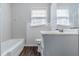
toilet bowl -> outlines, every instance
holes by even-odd
[[[44,40],[40,39],[36,39],[36,43],[38,47],[38,52],[42,53],[40,54],[43,55],[43,42],[42,41]]]

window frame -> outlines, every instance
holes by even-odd
[[[59,9],[56,9],[56,20],[57,18],[56,24],[59,25],[66,26],[70,26],[69,17],[70,17],[69,14],[69,9],[61,8],[57,8]],[[64,10],[68,10],[68,16],[57,16],[57,10],[61,10],[61,11]],[[58,19],[67,19],[68,21],[68,23],[67,24],[63,23],[65,24],[59,23],[58,24]]]
[[[32,7],[31,10],[31,19],[30,24],[31,26],[35,26],[46,25],[48,24],[48,17],[47,13],[48,15],[48,11],[47,7]],[[40,9],[45,9],[46,11],[46,15],[45,24],[39,23],[41,24],[33,24],[32,21],[32,11],[33,9],[37,10],[35,9],[39,10]],[[37,18],[38,18],[38,17],[37,16]]]

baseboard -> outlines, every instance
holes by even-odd
[[[26,44],[23,46],[27,46],[25,47],[30,46],[39,46],[35,44]]]

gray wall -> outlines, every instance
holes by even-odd
[[[50,4],[47,4],[45,3],[45,4],[44,3],[42,4],[42,3],[30,3],[28,4],[27,2],[26,4],[23,3],[24,4],[20,3],[20,4],[15,3],[15,4],[11,4],[12,7],[12,38],[23,38],[26,39],[26,41],[28,41],[29,43],[33,44],[35,40],[34,39],[36,39],[37,36],[39,38],[40,35],[39,35],[39,31],[44,29],[44,27],[40,27],[40,26],[39,27],[35,27],[35,28],[34,27],[30,27],[29,25],[26,24],[30,23],[31,20],[31,9],[32,7],[47,7],[48,8],[48,10],[50,9]],[[48,11],[48,21],[51,18],[49,17],[49,11]],[[30,39],[32,42],[29,42]],[[45,29],[47,29],[45,25]],[[36,36],[33,36],[33,35],[36,35]],[[28,27],[28,29],[27,28]],[[36,30],[35,29],[36,28]],[[37,30],[37,29],[39,29]],[[30,34],[32,34],[30,35]],[[29,26],[29,27],[28,26]],[[41,29],[42,28],[42,29]],[[29,30],[28,30],[29,29]],[[27,34],[28,33],[28,34]],[[27,34],[27,35],[26,34]],[[31,35],[32,35],[32,36]]]
[[[0,26],[0,37],[1,41],[5,41],[11,38],[11,15],[10,4],[4,3],[2,4],[1,5],[1,13]]]
[[[50,17],[51,23],[50,21],[51,25],[51,29],[54,30],[56,29],[56,3],[52,4],[51,3],[50,13]]]
[[[1,54],[1,3],[0,5],[0,56]]]

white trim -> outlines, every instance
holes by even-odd
[[[36,44],[26,44],[23,46],[39,46]]]
[[[48,11],[47,7],[32,7],[31,10],[31,14],[33,9],[39,9],[37,10],[41,9],[45,9],[47,11],[46,14],[46,23],[48,23],[48,19],[47,21],[48,17],[47,13],[48,15]],[[45,25],[47,24],[31,24],[32,22],[32,13],[31,15],[31,23],[30,21],[31,26],[36,26]]]

